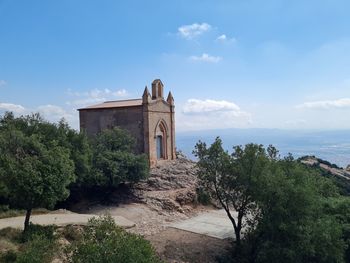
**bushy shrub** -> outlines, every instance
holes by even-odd
[[[56,226],[52,225],[45,226],[34,224],[31,223],[28,228],[22,235],[22,241],[25,242],[31,241],[35,238],[39,236],[45,238],[43,239],[51,240],[51,241],[55,240],[55,232]]]
[[[44,236],[40,235],[32,235],[31,240],[24,245],[24,249],[23,252],[19,253],[16,260],[16,263],[47,263],[51,262],[57,245],[55,241],[48,239]]]
[[[135,139],[125,130],[116,128],[108,130],[104,130],[95,136],[92,141],[93,151],[93,170],[92,177],[85,183],[94,186],[99,186],[112,188],[117,187],[122,183],[129,182],[134,183],[146,178],[149,176],[149,166],[147,156],[143,154],[135,154]]]
[[[9,249],[0,256],[0,263],[4,262],[5,263],[15,262],[24,263],[40,263],[50,262],[57,248],[55,232],[55,226],[43,226],[30,224],[28,228],[24,233],[17,229],[11,228],[7,228],[0,230],[0,237],[12,243],[8,243],[15,247],[13,248],[9,247]]]
[[[132,263],[136,262],[141,263],[151,263],[160,262],[156,255],[154,250],[150,243],[141,237],[141,236],[129,233],[119,227],[117,227],[113,219],[109,216],[105,216],[100,218],[93,218],[90,220],[81,240],[72,245],[68,251],[67,256],[70,262],[77,263],[116,263],[120,262],[127,263]]]
[[[24,210],[12,209],[8,209],[6,210],[0,211],[0,219],[7,218],[15,217],[24,215],[25,213],[25,211]]]
[[[209,194],[201,187],[199,187],[196,189],[197,197],[197,202],[203,205],[209,205],[211,203],[211,199]]]
[[[1,229],[0,232],[0,263],[6,263],[15,262],[17,256],[18,244],[20,240],[21,234],[21,230],[13,228],[7,227],[8,228]]]
[[[62,233],[63,237],[69,241],[70,242],[80,240],[82,237],[82,233],[79,228],[78,230],[75,226],[70,225],[63,227]]]
[[[8,227],[0,230],[0,237],[8,240],[12,242],[17,242],[19,241],[22,234],[21,230],[9,227]]]
[[[13,250],[9,250],[7,251],[2,254],[0,254],[0,263],[9,263],[16,262],[17,256],[17,252]]]
[[[7,212],[9,210],[9,206],[6,204],[0,204],[0,213],[5,212]]]

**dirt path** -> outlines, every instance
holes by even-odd
[[[201,206],[193,207],[189,206],[186,208],[187,212],[183,213],[176,211],[160,210],[154,209],[146,204],[140,203],[132,203],[130,204],[124,204],[117,206],[105,206],[99,205],[91,207],[86,213],[99,215],[108,214],[112,216],[120,216],[135,223],[135,227],[128,229],[128,231],[142,235],[146,237],[160,232],[164,230],[172,224],[176,222],[180,222],[193,217],[198,214],[213,210],[213,208]]]
[[[166,230],[146,238],[152,243],[161,258],[166,262],[174,262],[178,263],[183,262],[200,263],[219,262],[219,259],[226,256],[229,256],[232,246],[231,240],[223,240],[189,232],[171,228],[167,228]]]
[[[35,215],[31,216],[31,222],[35,224],[46,225],[50,225],[52,224],[60,226],[69,225],[86,225],[89,219],[97,215],[87,214],[79,214],[68,212],[66,213],[52,213],[41,215]],[[23,229],[24,221],[25,216],[16,217],[0,219],[0,229],[9,227]],[[124,228],[129,228],[135,226],[135,223],[121,216],[113,216],[114,221],[115,219],[116,224]]]

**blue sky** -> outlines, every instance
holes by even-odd
[[[274,1],[242,0],[158,1],[72,0],[48,1],[0,0],[0,113],[10,109],[20,115],[38,111],[54,122],[64,116],[74,128],[78,127],[77,108],[107,100],[136,98],[141,96],[145,85],[149,85],[156,78],[162,78],[167,93],[170,89],[174,95],[176,104],[177,129],[181,131],[220,128],[342,129],[350,129],[350,15],[350,2],[343,0]]]

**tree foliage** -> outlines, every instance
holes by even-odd
[[[342,238],[342,230],[340,222],[330,213],[326,213],[324,209],[324,205],[331,198],[338,198],[337,190],[332,182],[315,173],[311,170],[293,160],[287,159],[271,164],[265,172],[263,176],[256,200],[261,216],[257,225],[251,234],[254,236],[252,245],[252,249],[248,254],[253,258],[255,262],[280,262],[282,258],[284,262],[342,262],[344,257],[345,242]]]
[[[114,262],[132,263],[136,262],[143,263],[153,263],[160,262],[151,244],[140,236],[126,232],[126,231],[116,226],[114,220],[109,216],[105,216],[100,218],[94,218],[90,219],[83,235],[82,239],[72,244],[67,256],[70,262],[77,263],[116,263]]]
[[[231,155],[223,149],[221,141],[218,137],[210,147],[201,141],[197,144],[194,152],[198,158],[198,175],[200,185],[216,199],[226,211],[234,227],[236,239],[236,262],[344,262],[345,259],[349,260],[349,220],[350,202],[348,197],[340,196],[339,191],[332,181],[320,175],[318,170],[304,166],[298,162],[290,155],[283,159],[279,158],[278,152],[274,147],[270,146],[265,150],[261,145],[249,144],[244,147],[238,146],[233,148]],[[242,243],[240,239],[242,230],[244,230]]]
[[[19,118],[14,118],[12,114],[6,114],[0,121],[0,170],[1,180],[7,190],[6,197],[12,206],[18,208],[26,209],[27,213],[25,223],[25,231],[29,224],[29,219],[32,209],[38,207],[46,207],[51,208],[55,205],[57,201],[66,199],[69,194],[68,187],[70,183],[74,181],[74,164],[70,157],[70,153],[68,149],[59,145],[58,140],[49,140],[45,137],[49,135],[44,128],[49,125],[38,114]]]
[[[9,202],[13,208],[22,208],[27,209],[29,218],[31,209],[40,206],[51,207],[58,201],[66,199],[69,193],[68,188],[78,194],[95,187],[115,187],[124,182],[136,182],[147,177],[149,173],[148,160],[145,155],[139,155],[134,153],[135,140],[125,131],[117,128],[103,131],[96,136],[89,137],[83,132],[78,132],[73,129],[63,120],[58,123],[51,123],[45,120],[38,114],[16,117],[11,113],[6,113],[0,120],[0,178],[4,179],[0,181],[0,209],[6,209]]]
[[[93,140],[93,178],[90,178],[90,184],[94,185],[110,187],[115,187],[124,182],[136,182],[147,177],[149,172],[148,158],[144,155],[139,155],[134,153],[135,140],[124,130],[117,128],[105,130],[98,134]]]
[[[208,148],[205,143],[201,142],[197,143],[194,153],[198,158],[198,174],[201,186],[203,186],[213,199],[218,200],[221,205],[225,210],[233,225],[235,233],[237,245],[240,245],[242,229],[253,227],[259,214],[255,203],[254,197],[259,177],[263,172],[268,160],[268,156],[261,145],[249,144],[244,148],[240,146],[234,147],[234,151],[231,155],[223,149],[221,138],[216,138],[213,144]],[[234,212],[237,212],[237,217],[234,216]]]

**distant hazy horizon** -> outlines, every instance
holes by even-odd
[[[180,150],[190,158],[194,158],[192,152],[196,143],[200,140],[205,142],[210,145],[218,135],[223,141],[225,149],[231,150],[233,145],[244,145],[248,143],[257,143],[266,146],[270,144],[274,145],[280,152],[281,156],[284,156],[291,152],[295,158],[307,155],[314,155],[317,157],[328,161],[344,168],[350,164],[350,130],[293,130],[249,128],[247,129],[226,129],[208,130],[185,132],[178,132],[176,139],[177,149]]]

